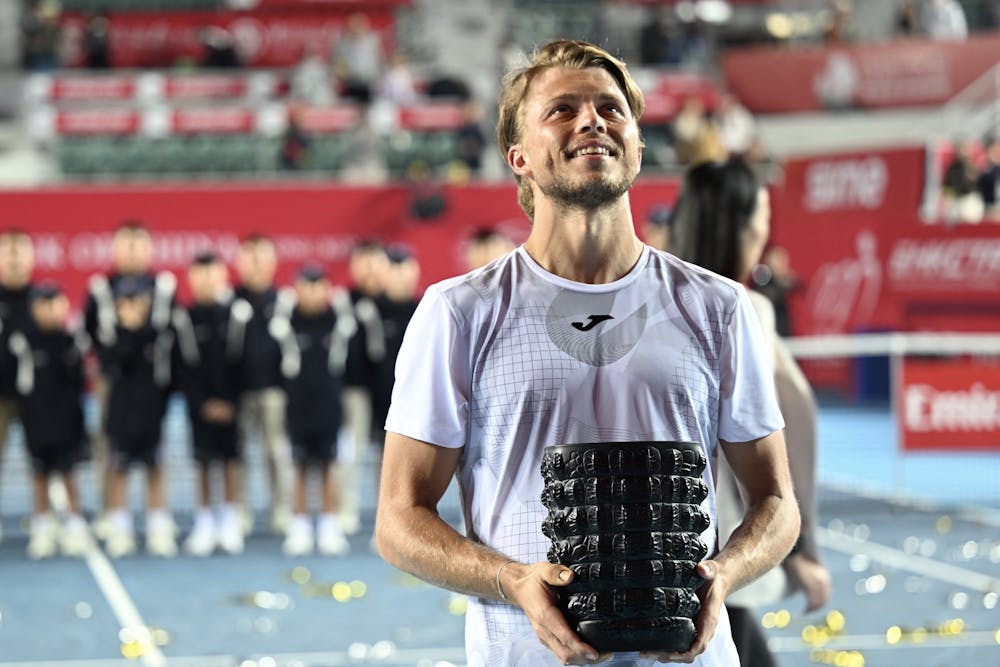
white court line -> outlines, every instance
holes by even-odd
[[[799,637],[787,636],[768,637],[768,646],[772,651],[786,653],[820,650],[831,648],[857,650],[881,650],[917,649],[953,647],[958,648],[992,646],[997,644],[995,633],[991,631],[963,631],[960,635],[953,637],[942,637],[927,635],[925,639],[918,642],[906,639],[895,644],[888,643],[885,634],[841,635],[832,637],[821,646],[811,646],[804,643]]]
[[[861,554],[900,570],[905,570],[947,583],[982,592],[1000,591],[1000,579],[918,555],[906,553],[900,550],[872,542],[859,539],[821,527],[817,527],[817,540],[822,547],[852,555]]]
[[[941,502],[930,498],[891,491],[872,483],[868,483],[846,476],[829,475],[824,477],[818,485],[823,488],[838,492],[929,512],[942,512],[953,514],[958,518],[991,527],[1000,528],[1000,509],[972,504],[964,504],[953,507],[944,507]]]
[[[137,608],[105,554],[97,545],[93,535],[88,528],[85,538],[84,560],[123,630],[130,632],[141,647],[141,662],[148,667],[163,667],[166,663],[165,656],[154,642],[146,624],[139,613]],[[49,486],[49,493],[53,508],[59,513],[64,513],[68,510],[67,491],[61,480],[53,479]]]

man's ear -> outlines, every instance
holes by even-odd
[[[531,172],[526,155],[522,151],[519,144],[515,144],[508,149],[507,156],[507,163],[514,173],[519,176],[527,176]]]

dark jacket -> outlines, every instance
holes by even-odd
[[[86,336],[77,337],[64,331],[42,331],[32,325],[27,331],[15,333],[10,342],[18,363],[15,376],[20,405],[20,419],[30,448],[53,450],[72,449],[87,441],[82,403],[84,391],[83,355],[87,346]]]
[[[305,315],[296,306],[288,319],[275,318],[272,328],[275,338],[280,341],[282,353],[281,367],[287,396],[286,424],[293,443],[299,438],[336,437],[342,422],[341,394],[348,342],[356,327],[346,292],[337,292],[329,308],[318,315]]]
[[[24,332],[28,329],[32,322],[28,297],[30,286],[20,289],[9,289],[0,285],[0,398],[12,399],[17,397],[17,392],[15,386],[15,380],[17,361],[10,351],[9,343],[12,335],[16,332]]]
[[[116,325],[113,343],[99,349],[101,364],[110,383],[107,422],[107,432],[112,439],[132,443],[140,441],[154,443],[159,441],[162,421],[166,408],[171,379],[171,368],[174,340],[174,333],[172,327],[160,332],[150,323],[135,331]]]
[[[269,334],[269,324],[276,314],[278,290],[271,288],[263,292],[255,292],[241,286],[235,289],[235,296],[249,304],[253,313],[245,325],[242,347],[244,354],[241,377],[241,384],[245,390],[255,390],[280,386],[282,381],[280,372],[281,354],[277,341]]]

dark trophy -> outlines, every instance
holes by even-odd
[[[700,601],[694,591],[703,581],[695,572],[696,564],[706,556],[707,548],[699,534],[710,526],[710,518],[700,505],[709,492],[701,476],[707,462],[699,444],[680,442],[620,442],[555,445],[544,448],[541,470],[545,484],[541,499],[549,512],[541,530],[551,539],[548,560],[571,568],[576,573],[572,583],[559,591],[561,607],[571,626],[598,651],[686,651],[693,640]]]

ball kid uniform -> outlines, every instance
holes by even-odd
[[[67,473],[86,456],[86,434],[82,404],[84,388],[83,356],[87,346],[85,334],[78,337],[64,331],[43,331],[31,326],[23,332],[17,332],[10,338],[10,347],[16,360],[15,385],[19,395],[20,418],[24,429],[27,448],[35,474]]]
[[[287,398],[286,423],[295,463],[327,465],[336,460],[337,437],[342,423],[341,394],[348,342],[354,333],[356,325],[352,315],[349,297],[345,291],[336,289],[330,307],[318,314],[306,314],[296,305],[288,318],[275,317],[271,324],[271,333],[279,343],[282,353],[281,366]],[[294,300],[294,294],[290,289],[283,297]]]
[[[202,414],[203,405],[211,399],[225,401],[236,407],[240,394],[243,331],[251,315],[251,306],[243,299],[234,299],[231,294],[225,300],[204,304],[195,302],[186,309],[176,309],[174,315],[174,325],[177,335],[176,355],[176,382],[185,397],[191,426],[194,458],[200,464],[216,461],[228,462],[239,460],[241,456],[236,418],[225,424],[206,420]]]
[[[554,444],[651,440],[700,442],[710,463],[702,475],[710,493],[702,505],[714,522],[701,536],[713,556],[716,552],[714,478],[718,441],[745,442],[764,437],[784,427],[773,391],[773,374],[757,323],[743,286],[646,246],[632,271],[614,282],[596,285],[577,283],[546,272],[522,247],[476,271],[438,283],[427,290],[407,330],[400,354],[386,429],[438,446],[464,449],[458,472],[467,536],[523,563],[544,562],[550,542],[540,529],[547,512],[540,500],[544,482],[539,471],[543,447]],[[525,614],[515,606],[496,600],[472,599],[466,618],[466,647],[469,667],[560,665],[555,656],[539,642]],[[705,667],[732,667],[739,664],[725,613],[721,615],[714,639],[693,664]],[[619,653],[606,665],[655,665],[636,653]]]

